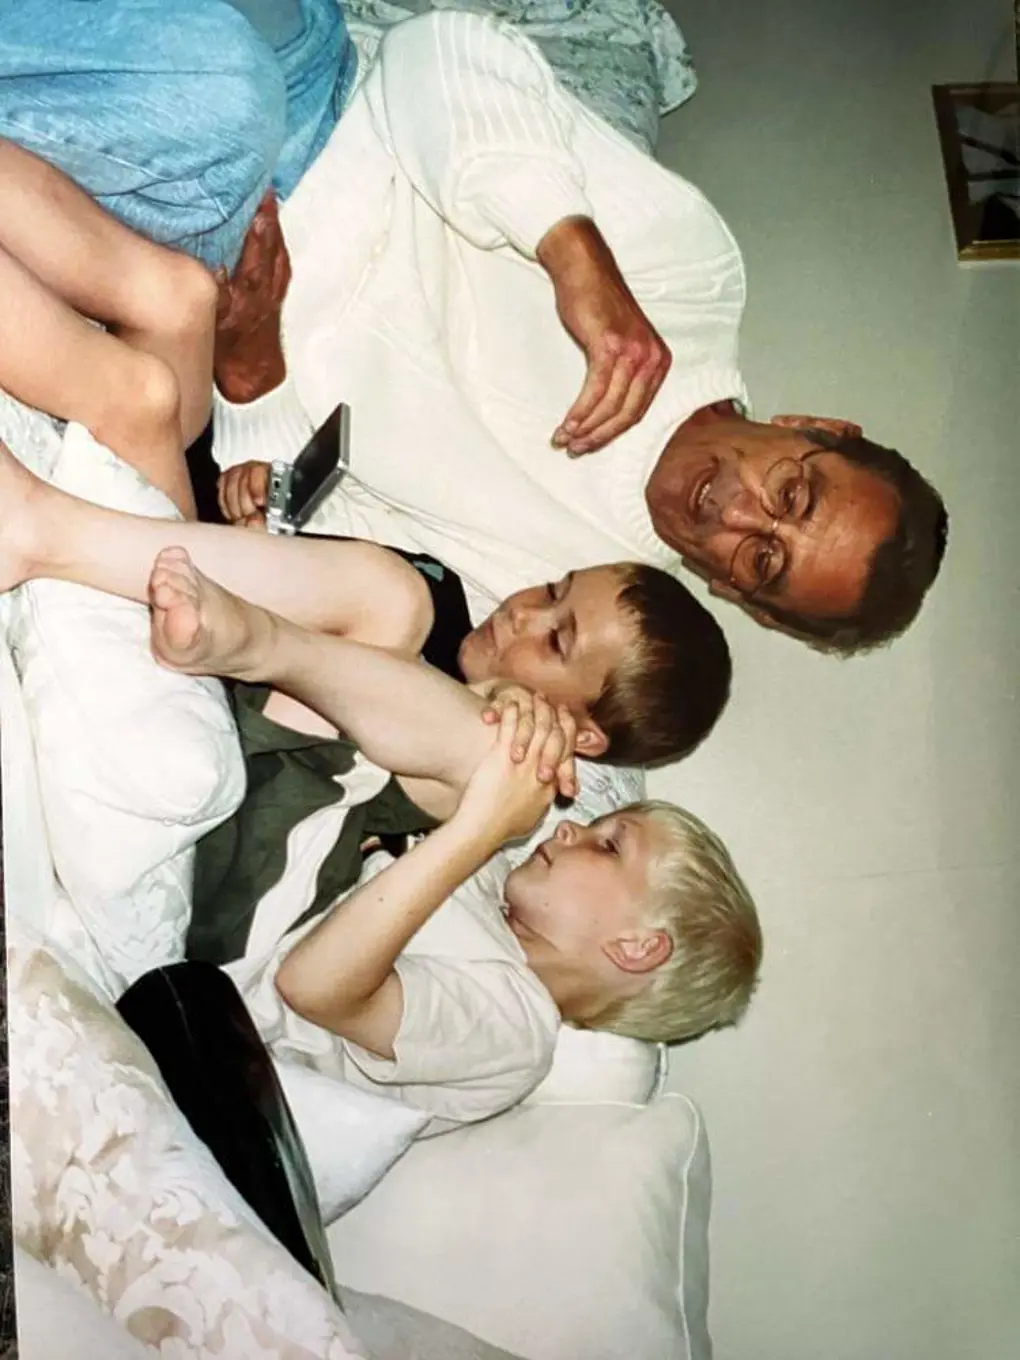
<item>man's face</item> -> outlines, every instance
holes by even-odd
[[[643,972],[668,958],[669,946],[656,939],[662,932],[649,929],[645,923],[649,889],[649,868],[667,847],[663,830],[647,817],[627,810],[601,818],[586,827],[571,821],[561,822],[553,835],[508,876],[504,892],[508,924],[524,950],[530,964],[541,976],[551,969],[559,975],[569,975],[593,993],[632,993]]]
[[[714,593],[767,610],[771,605],[809,619],[852,615],[861,601],[876,548],[894,533],[899,511],[899,496],[883,478],[850,462],[836,451],[821,450],[796,429],[728,418],[694,428],[672,458],[668,488],[653,509],[657,532],[684,557],[688,564],[711,582]]]
[[[462,642],[458,660],[468,683],[497,679],[510,680],[544,695],[550,703],[567,705],[578,718],[583,718],[600,696],[609,677],[635,642],[635,626],[618,604],[621,582],[617,569],[611,566],[572,571],[558,582],[522,590],[507,599]]]

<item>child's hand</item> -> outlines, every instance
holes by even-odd
[[[551,734],[557,725],[555,709],[543,700],[535,698],[531,735],[521,760],[515,762],[512,752],[519,739],[519,715],[516,706],[508,704],[502,712],[496,743],[479,765],[466,786],[454,820],[491,839],[494,846],[527,834],[534,828],[551,805],[556,789],[556,783],[539,779],[540,762]]]
[[[482,720],[491,725],[497,724],[510,706],[516,708],[518,714],[517,737],[512,750],[512,760],[523,761],[535,728],[536,701],[546,704],[545,698],[513,682],[496,680],[471,687],[488,702],[482,713]],[[539,767],[542,781],[555,779],[559,793],[566,798],[576,798],[578,788],[574,758],[577,729],[576,721],[568,709],[561,705],[556,711],[557,719],[552,728]]]
[[[258,461],[249,461],[231,468],[219,476],[218,484],[218,502],[220,510],[228,522],[248,526],[255,517],[263,518],[267,499],[270,467],[269,463]]]

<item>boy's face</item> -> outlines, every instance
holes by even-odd
[[[599,819],[587,827],[568,820],[507,878],[504,892],[508,924],[525,952],[530,966],[544,979],[560,979],[550,988],[558,1001],[563,980],[602,999],[603,1006],[643,989],[647,974],[668,958],[672,948],[666,933],[645,924],[649,891],[649,868],[667,848],[665,833],[654,821],[635,812],[622,811]]]
[[[468,684],[495,679],[509,680],[543,695],[550,703],[567,705],[578,719],[586,716],[601,694],[608,679],[636,640],[634,623],[616,602],[622,586],[616,567],[600,566],[569,573],[560,581],[519,591],[503,602],[461,645],[458,660]]]

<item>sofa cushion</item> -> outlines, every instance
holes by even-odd
[[[465,1328],[484,1339],[531,1360],[704,1360],[712,1355],[706,1323],[710,1181],[707,1144],[699,1114],[687,1097],[666,1094],[646,1106],[619,1104],[522,1107],[487,1122],[415,1144],[362,1203],[328,1229],[337,1276],[342,1285],[395,1298]]]

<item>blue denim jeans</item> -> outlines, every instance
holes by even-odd
[[[234,264],[256,206],[271,181],[284,198],[324,145],[341,112],[354,78],[356,59],[337,0],[21,0],[0,0],[0,134],[34,151],[65,171],[122,221],[153,240],[189,251],[211,266]]]

